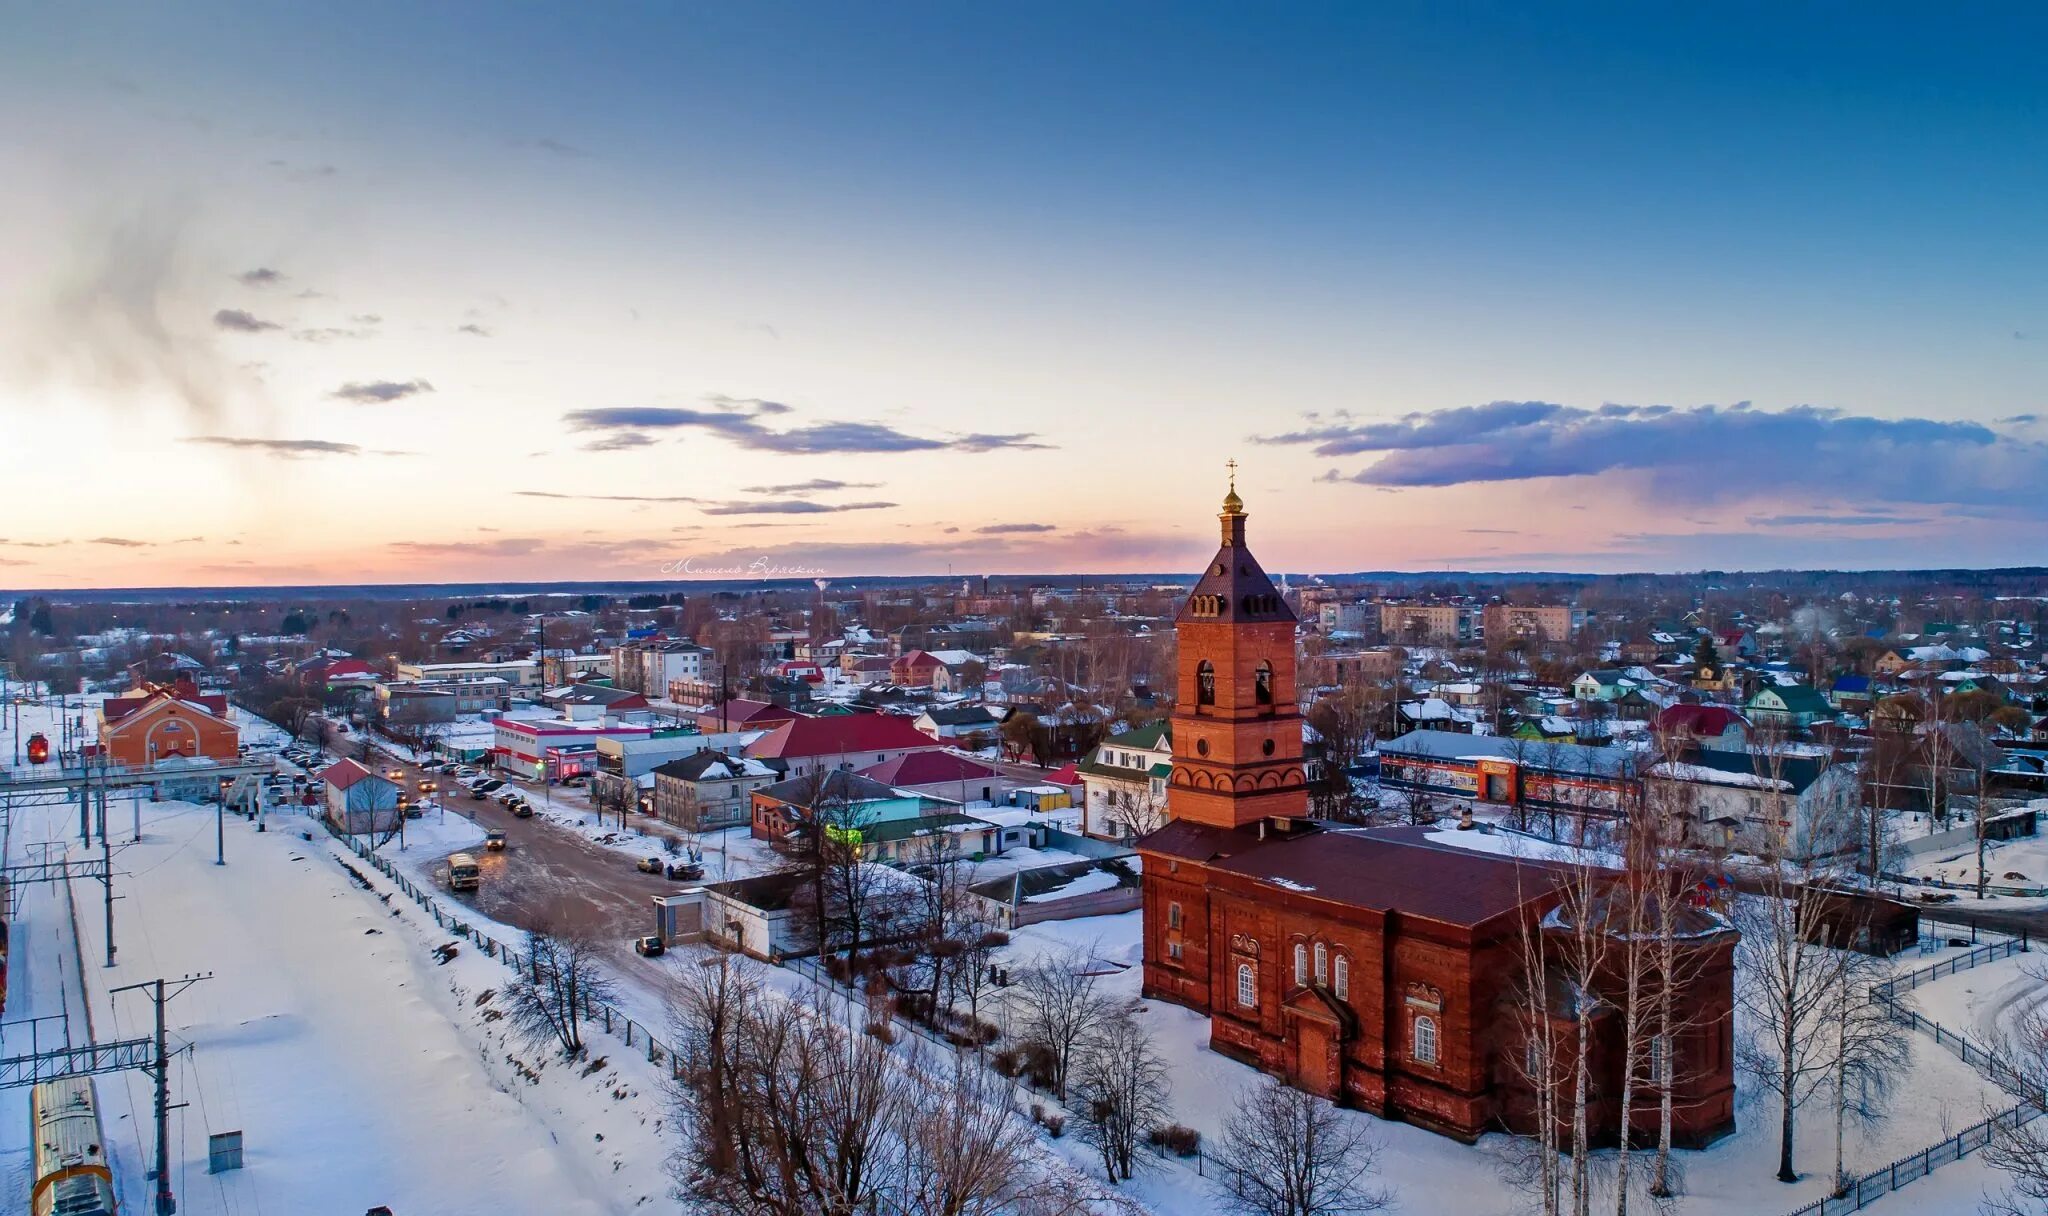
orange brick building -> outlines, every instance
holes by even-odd
[[[1174,719],[1169,823],[1143,839],[1144,993],[1209,1015],[1212,1048],[1336,1101],[1469,1140],[1494,1126],[1524,1123],[1533,1103],[1519,1062],[1527,1037],[1510,999],[1521,931],[1557,908],[1562,871],[1458,847],[1419,827],[1365,829],[1309,820],[1295,692],[1294,617],[1245,544],[1245,513],[1234,491],[1223,501],[1221,547],[1178,615],[1179,695]],[[1732,1129],[1732,931],[1705,914],[1688,932],[1687,1007],[1704,1013],[1668,1051],[1677,1083],[1675,1139],[1688,1145],[1709,1141]],[[1592,1029],[1596,1083],[1588,1103],[1598,1139],[1618,1137],[1618,1116],[1606,1097],[1618,1088],[1619,1029],[1609,1000]]]
[[[145,684],[102,702],[98,743],[113,765],[145,766],[174,757],[235,761],[239,754],[239,730],[229,719],[225,698],[217,694],[202,694],[190,682],[181,681],[173,686]]]

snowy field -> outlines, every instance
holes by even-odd
[[[1029,926],[1015,933],[1014,964],[1077,944],[1127,969],[1102,981],[1105,991],[1138,1002],[1173,1073],[1175,1118],[1213,1140],[1239,1095],[1259,1082],[1256,1071],[1209,1050],[1207,1019],[1179,1006],[1141,999],[1141,914],[1133,913]],[[1704,1151],[1679,1153],[1686,1191],[1672,1211],[1703,1216],[1780,1216],[1827,1194],[1833,1152],[1832,1125],[1817,1102],[1798,1127],[1797,1158],[1803,1180],[1790,1186],[1776,1181],[1778,1127],[1776,1106],[1739,1073],[1738,1132]],[[1527,1201],[1503,1176],[1507,1138],[1493,1134],[1470,1147],[1416,1128],[1357,1113],[1384,1145],[1381,1176],[1398,1194],[1400,1212],[1433,1216],[1515,1216],[1528,1210]],[[1948,1051],[1916,1035],[1911,1076],[1889,1119],[1868,1129],[1849,1129],[1849,1166],[1855,1173],[1888,1164],[2010,1105],[2010,1099]],[[2002,1187],[2002,1178],[1975,1159],[1950,1166],[1870,1206],[1866,1211],[1975,1216],[1987,1187]],[[1189,1189],[1199,1185],[1191,1170],[1174,1163],[1163,1163],[1133,1186],[1157,1211],[1196,1214],[1215,1210]],[[1910,953],[1899,961],[1903,969],[1928,962]]]
[[[184,1213],[359,1212],[381,1202],[403,1211],[482,1214],[521,1211],[592,1213],[670,1210],[654,1126],[661,1113],[653,1069],[526,1081],[519,1067],[565,1072],[478,1019],[474,994],[504,984],[504,968],[473,953],[439,966],[429,951],[445,937],[401,899],[388,906],[350,880],[325,842],[230,821],[229,865],[213,865],[214,816],[209,808],[163,802],[145,808],[145,841],[124,851],[116,929],[120,965],[104,970],[95,890],[78,892],[87,981],[98,1034],[120,1038],[145,1032],[150,1008],[137,994],[109,998],[109,988],[156,978],[211,972],[170,1006],[175,1040],[190,1047],[173,1068],[174,1100],[192,1104],[173,1115],[173,1176]],[[153,1150],[147,1078],[133,1072],[100,1079],[98,1093],[124,1200],[138,1205],[148,1194],[144,1173]],[[52,947],[69,932],[70,908],[60,889],[45,887],[22,910],[31,954],[26,1008],[9,1007],[10,1019],[61,1008],[64,952]],[[247,1168],[211,1177],[205,1171],[208,1133],[243,1130]],[[48,835],[31,814],[14,826],[16,846]],[[8,1137],[8,1175],[25,1172],[25,1147]],[[9,1131],[26,1124],[26,1093],[14,1090]],[[630,1103],[608,1096],[619,1085],[650,1100]]]

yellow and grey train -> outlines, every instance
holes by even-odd
[[[118,1211],[91,1078],[72,1077],[39,1084],[32,1090],[31,1113],[35,1149],[29,1211],[32,1216],[114,1216]]]

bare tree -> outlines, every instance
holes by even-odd
[[[902,1126],[903,1164],[891,1211],[906,1216],[1048,1216],[1089,1211],[1089,1199],[1064,1178],[1041,1169],[1033,1159],[1037,1141],[1031,1127],[1014,1112],[1010,1083],[965,1057],[955,1057],[951,1070],[940,1081],[916,1089]]]
[[[518,979],[508,987],[512,1024],[525,1039],[536,1046],[551,1042],[559,1046],[564,1055],[573,1057],[583,1052],[582,1024],[594,1007],[613,1000],[613,984],[598,968],[595,938],[583,933],[558,934],[543,928],[527,932],[525,940],[525,962]]]
[[[1742,932],[1737,990],[1738,1006],[1747,1014],[1748,1032],[1738,1049],[1738,1062],[1776,1096],[1780,1119],[1779,1180],[1798,1181],[1793,1154],[1797,1112],[1830,1078],[1833,1061],[1824,1032],[1850,974],[1845,952],[1812,945],[1826,936],[1825,900],[1807,896],[1805,876],[1787,864],[1760,870],[1761,890],[1738,904],[1737,920]]]
[[[1018,1014],[1018,1038],[1048,1052],[1052,1062],[1052,1081],[1056,1096],[1065,1102],[1070,1071],[1083,1040],[1104,1014],[1103,1002],[1097,991],[1099,980],[1092,950],[1072,946],[1042,957],[1022,972],[1017,983],[1007,993]]]
[[[1986,1161],[2010,1177],[2010,1189],[1999,1195],[1987,1198],[1984,1209],[1996,1216],[2037,1216],[2048,1209],[2048,1120],[2001,1119],[1993,1121],[1991,1138],[1984,1150]],[[2038,1008],[2023,1017],[2010,1042],[2024,1046],[2000,1054],[1997,1068],[2007,1089],[2028,1095],[2037,1104],[2048,1091],[2048,1013]]]
[[[1085,1036],[1073,1079],[1078,1105],[1079,1137],[1098,1151],[1110,1182],[1128,1181],[1144,1159],[1138,1150],[1144,1134],[1169,1118],[1171,1082],[1166,1064],[1153,1045],[1150,1034],[1133,1013],[1125,1009],[1103,1019]]]
[[[848,1216],[873,1210],[899,1169],[902,1119],[909,1099],[907,1075],[879,1036],[855,1033],[834,1019],[823,1004],[806,1004],[768,994],[750,964],[722,957],[681,982],[670,1010],[676,1041],[676,1101],[688,1138],[674,1165],[701,1203],[715,1211],[758,1216]]]
[[[1227,1171],[1216,1178],[1218,1203],[1227,1210],[1250,1216],[1355,1216],[1389,1207],[1392,1195],[1372,1183],[1381,1149],[1361,1117],[1340,1112],[1327,1102],[1274,1078],[1267,1078],[1240,1098],[1225,1124],[1217,1155]]]
[[[1877,957],[1847,952],[1842,980],[1832,991],[1827,1030],[1831,1060],[1831,1102],[1834,1118],[1834,1174],[1836,1195],[1845,1194],[1853,1181],[1846,1168],[1845,1149],[1846,1127],[1851,1120],[1868,1124],[1881,1120],[1911,1059],[1906,1028],[1885,1005],[1872,997],[1870,988],[1890,977],[1890,967]]]

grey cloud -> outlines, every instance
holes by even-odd
[[[1005,523],[982,526],[975,529],[978,534],[989,535],[1042,533],[1056,530],[1054,525],[1043,523]]]
[[[863,482],[851,482],[821,478],[815,478],[804,482],[775,485],[743,487],[744,492],[768,495],[800,495],[817,492],[825,492],[852,489],[865,489],[880,488],[881,483]]]
[[[493,336],[493,332],[484,326],[472,322],[463,324],[457,327],[456,332],[472,336],[488,338]]]
[[[222,309],[215,312],[212,319],[215,327],[222,330],[234,332],[253,333],[283,328],[279,324],[263,320],[245,310],[237,309]]]
[[[1866,512],[1783,514],[1748,517],[1745,522],[1752,527],[1774,528],[1778,527],[1839,526],[1859,527],[1868,526],[1913,525],[1929,522],[1923,517],[1910,516],[1888,511],[1864,511]]]
[[[590,155],[586,150],[571,144],[549,137],[514,140],[513,147],[536,150],[569,159],[582,159]]]
[[[359,455],[362,450],[357,444],[311,439],[269,439],[248,437],[209,435],[185,438],[182,442],[189,444],[256,451],[285,458],[295,458],[314,455]]]
[[[358,403],[389,403],[422,393],[435,391],[430,383],[422,379],[403,382],[390,381],[354,382],[347,383],[330,394],[334,397]]]
[[[515,496],[546,499],[648,503],[674,503],[695,504],[704,500],[687,496],[668,496],[581,494],[529,490],[515,492]]]
[[[239,377],[214,342],[193,335],[192,317],[176,302],[203,296],[228,271],[207,264],[190,237],[193,226],[188,208],[158,204],[115,217],[86,218],[61,240],[66,262],[47,289],[35,292],[31,307],[14,317],[2,357],[30,388],[48,382],[77,384],[112,406],[146,405],[167,397],[181,403],[192,417],[208,422],[218,415]]]
[[[286,282],[286,276],[278,270],[268,267],[258,267],[240,273],[234,276],[237,281],[248,287],[267,287],[280,285]]]
[[[2039,503],[2048,493],[2048,445],[2022,439],[1975,421],[1868,417],[1806,405],[1768,412],[1745,404],[1692,407],[1610,405],[1589,409],[1539,402],[1502,402],[1409,415],[1392,421],[1320,426],[1255,439],[1265,443],[1309,446],[1326,458],[1370,454],[1376,459],[1344,480],[1375,487],[1431,487],[1610,474],[1642,474],[1661,500],[1688,505],[1749,497],[1784,497],[1790,491],[1852,494],[1897,502],[1937,503],[2003,501],[2019,494]],[[1872,481],[1877,470],[1899,470],[1902,475]]]
[[[119,537],[106,536],[93,538],[85,543],[107,546],[127,548],[148,547],[151,542]]]
[[[786,499],[755,502],[727,502],[705,507],[703,512],[708,515],[721,516],[759,514],[821,514],[894,508],[900,504],[892,502],[875,501],[829,504],[803,499]]]
[[[801,455],[852,453],[871,454],[941,450],[985,452],[1002,448],[1041,450],[1051,446],[1036,442],[1034,433],[972,434],[943,439],[913,435],[881,423],[828,421],[782,430],[770,429],[760,421],[761,416],[788,412],[780,403],[722,397],[713,399],[714,404],[746,406],[745,410],[728,408],[710,410],[680,407],[616,407],[575,410],[564,415],[564,421],[574,430],[691,428],[712,431],[747,449]]]
[[[580,446],[581,450],[593,452],[620,451],[652,446],[655,442],[650,436],[638,431],[621,431],[591,440]]]
[[[962,435],[946,445],[962,451],[979,453],[1001,449],[1024,450],[1052,450],[1054,445],[1034,441],[1038,438],[1035,433],[981,434]]]

